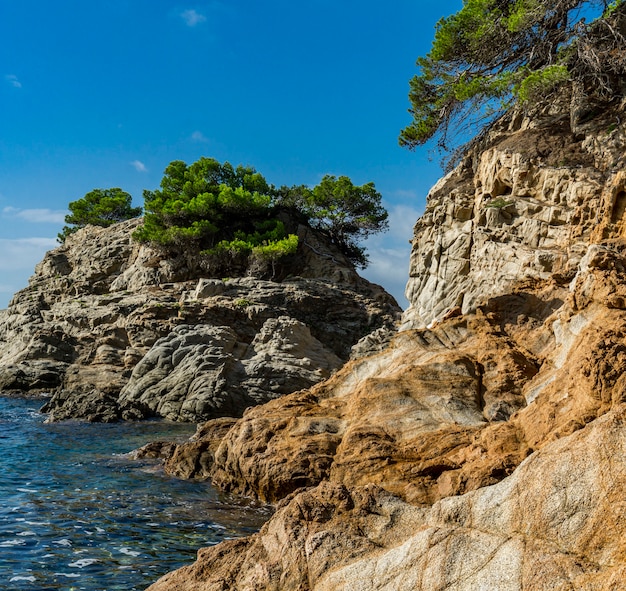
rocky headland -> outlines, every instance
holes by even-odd
[[[623,512],[626,493],[626,197],[624,101],[600,110],[571,110],[567,100],[533,114],[511,113],[492,128],[430,192],[425,213],[416,224],[407,291],[411,303],[400,329],[383,349],[351,360],[325,381],[250,409],[238,420],[220,419],[202,424],[190,442],[161,448],[168,472],[186,478],[210,478],[218,488],[276,504],[276,513],[256,535],[200,550],[196,563],[162,577],[149,591],[270,590],[540,590],[551,589],[618,590],[626,579]]]
[[[15,295],[6,311],[0,311],[0,393],[22,392],[31,395],[54,394],[44,407],[50,420],[79,419],[104,422],[160,417],[178,421],[200,422],[214,417],[239,417],[246,408],[310,386],[328,377],[350,358],[381,347],[394,330],[401,311],[392,296],[357,275],[352,264],[320,234],[301,224],[294,228],[301,244],[278,282],[252,277],[208,278],[193,257],[173,257],[132,240],[132,233],[142,220],[131,220],[106,228],[89,226],[68,237],[62,246],[48,253],[37,267],[26,288]]]
[[[257,534],[199,550],[197,562],[169,574],[150,587],[150,591],[299,590],[566,590],[607,591],[621,589],[626,579],[624,507],[626,496],[626,227],[626,100],[597,109],[563,100],[534,113],[510,112],[475,143],[458,165],[431,190],[424,215],[416,222],[407,291],[411,303],[400,321],[396,304],[383,290],[360,279],[341,255],[307,228],[300,228],[299,266],[279,281],[203,277],[192,260],[171,260],[129,238],[136,220],[107,229],[86,228],[44,258],[28,288],[17,294],[0,319],[0,386],[3,391],[55,392],[46,407],[52,419],[119,420],[157,416],[200,423],[196,434],[186,443],[154,442],[136,454],[163,458],[165,471],[180,478],[210,479],[219,489],[274,504],[277,510]]]

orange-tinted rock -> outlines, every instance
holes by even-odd
[[[571,132],[568,118],[550,114],[539,120],[519,118],[505,121],[454,171],[432,188],[426,213],[417,224],[408,291],[411,303],[403,329],[382,352],[350,362],[324,383],[250,410],[230,429],[215,452],[212,481],[224,489],[279,503],[277,512],[256,536],[200,552],[197,563],[162,578],[150,591],[264,590],[335,591],[429,590],[454,591],[618,590],[626,578],[626,463],[626,175],[612,166],[626,153],[626,134],[622,125],[609,135],[603,130],[608,116],[623,116],[623,106]]]
[[[257,535],[201,550],[195,563],[169,574],[150,587],[149,591],[203,591],[259,589],[277,591],[342,591],[461,590],[536,591],[548,589],[572,589],[589,591],[622,589],[626,567],[626,522],[623,517],[626,488],[626,405],[622,405],[575,434],[549,444],[526,460],[510,477],[499,483],[459,496],[444,498],[430,507],[418,508],[371,484],[351,489],[327,482],[286,499]]]

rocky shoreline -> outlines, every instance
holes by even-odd
[[[153,443],[137,453],[163,458],[166,472],[181,478],[209,479],[219,489],[274,504],[277,510],[258,534],[199,550],[197,562],[163,577],[149,591],[407,589],[471,590],[618,589],[626,578],[623,512],[626,484],[626,203],[625,138],[623,101],[582,123],[570,114],[567,100],[531,116],[514,112],[499,122],[429,194],[426,212],[416,223],[407,291],[411,302],[398,331],[399,311],[390,297],[329,257],[316,258],[328,245],[307,252],[301,274],[277,284],[250,279],[200,279],[124,239],[134,221],[111,232],[85,230],[80,240],[96,249],[82,259],[78,242],[46,256],[28,290],[18,294],[0,320],[0,388],[41,391],[60,375],[50,409],[54,418],[69,416],[106,420],[90,396],[113,399],[111,419],[159,416],[201,423],[195,435],[183,444]],[[106,265],[112,251],[123,252],[124,262]]]
[[[218,488],[274,503],[278,510],[257,535],[200,551],[196,563],[168,575],[150,587],[150,591],[234,589],[388,590],[413,589],[619,589],[626,574],[621,513],[626,483],[623,461],[626,432],[626,262],[625,231],[626,175],[622,170],[626,133],[607,124],[623,112],[623,104],[603,117],[571,129],[570,118],[559,112],[528,119],[511,117],[493,130],[491,136],[431,191],[426,211],[416,225],[408,292],[412,299],[401,328],[384,350],[349,362],[325,382],[252,409],[234,423],[205,423],[191,441],[168,450],[165,463],[168,473],[188,478],[210,478]]]

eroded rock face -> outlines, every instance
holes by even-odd
[[[278,503],[278,511],[257,535],[200,551],[197,562],[162,578],[150,590],[295,589],[301,591],[439,589],[443,591],[577,589],[592,591],[622,588],[626,573],[622,516],[626,479],[626,176],[623,171],[626,137],[623,125],[607,125],[623,116],[624,105],[614,105],[604,115],[569,130],[570,114],[553,109],[534,119],[510,118],[494,128],[484,142],[431,191],[425,216],[417,222],[408,292],[411,303],[402,329],[385,349],[350,362],[325,382],[251,409],[202,451],[202,435],[186,451],[189,477],[210,477],[218,488]],[[218,433],[218,424],[206,423],[207,433]]]
[[[437,479],[444,471],[461,471],[468,458],[463,456],[462,448],[470,448],[494,411],[508,416],[526,403],[521,393],[507,392],[500,396],[499,376],[514,375],[527,380],[537,371],[520,349],[506,340],[491,336],[489,325],[468,327],[465,321],[459,321],[440,331],[401,333],[384,353],[350,363],[330,380],[312,390],[296,394],[248,413],[227,435],[217,452],[212,477],[217,485],[234,492],[257,495],[272,503],[301,486],[312,486],[327,478],[348,485],[385,482],[388,489],[418,502],[430,502],[437,497]],[[481,482],[475,462],[464,470],[477,482]],[[486,360],[472,352],[482,348],[487,351]],[[497,351],[499,355],[495,360],[488,354]],[[515,453],[526,454],[526,450],[511,449]],[[491,465],[484,477],[489,479]]]
[[[360,278],[347,260],[308,228],[299,226],[300,249],[290,265],[295,274],[279,282],[253,278],[206,278],[194,257],[171,258],[132,241],[131,234],[140,221],[132,220],[107,228],[88,227],[70,236],[62,246],[50,252],[38,266],[28,288],[16,294],[8,309],[0,314],[0,390],[55,394],[46,407],[51,419],[82,418],[88,420],[134,419],[156,415],[178,420],[198,421],[220,416],[240,416],[246,407],[306,387],[328,376],[350,357],[352,347],[373,330],[391,333],[399,317],[399,306],[383,289]]]
[[[384,352],[350,362],[326,382],[248,411],[209,453],[210,459],[200,461],[212,469],[191,476],[205,478],[210,475],[215,484],[227,490],[275,502],[302,486],[315,486],[326,479],[349,487],[375,483],[413,503],[426,504],[497,482],[510,474],[530,454],[556,439],[569,435],[626,400],[626,348],[626,318],[622,304],[626,290],[626,260],[614,250],[592,244],[571,286],[540,282],[520,292],[491,299],[474,314],[450,318],[432,328],[400,332]]]
[[[521,281],[513,292],[488,299],[474,312],[446,319],[429,329],[401,331],[384,352],[351,362],[324,384],[252,410],[230,431],[216,452],[212,475],[215,484],[229,490],[275,502],[300,486],[313,486],[325,479],[351,487],[374,482],[414,503],[427,503],[497,482],[512,472],[524,458],[553,440],[570,434],[626,400],[625,312],[626,264],[620,243],[590,244],[572,281],[566,285],[554,279]]]
[[[327,482],[287,499],[257,535],[202,550],[196,563],[167,575],[149,588],[150,591],[211,591],[219,589],[251,589],[333,591],[346,590],[373,591],[497,589],[507,591],[558,589],[596,590],[621,588],[626,572],[624,505],[625,492],[626,406],[622,405],[575,434],[553,442],[531,456],[507,480],[461,496],[445,498],[425,509],[401,501],[379,487],[368,485],[350,490]]]
[[[129,381],[120,393],[119,404],[148,409],[150,413],[172,420],[194,421],[222,416],[231,417],[240,415],[245,408],[257,405],[279,396],[309,387],[326,378],[343,364],[342,360],[313,337],[305,324],[290,317],[268,318],[250,344],[240,341],[234,331],[228,327],[180,325],[166,337],[158,341],[134,369]]]
[[[404,316],[405,328],[422,328],[441,318],[457,306],[465,313],[473,310],[487,298],[508,293],[515,284],[525,279],[552,279],[564,282],[571,280],[588,245],[603,235],[621,235],[624,192],[624,174],[621,168],[625,138],[623,126],[614,127],[611,123],[622,112],[619,108],[573,132],[569,127],[569,117],[558,112],[552,116],[531,118],[512,114],[495,127],[479,149],[470,152],[458,167],[436,184],[428,195],[426,211],[416,224],[406,294],[411,304]]]

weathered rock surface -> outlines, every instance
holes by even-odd
[[[494,299],[474,314],[449,319],[430,329],[402,331],[383,353],[350,362],[325,383],[251,410],[231,429],[216,452],[211,475],[215,484],[229,491],[256,496],[273,503],[301,486],[314,486],[324,479],[350,486],[376,483],[414,503],[431,503],[443,497],[491,484],[511,473],[526,456],[556,438],[570,434],[626,399],[625,352],[626,318],[622,309],[607,308],[602,300],[604,293],[622,294],[626,285],[625,259],[594,246],[589,249],[604,256],[594,259],[602,268],[585,266],[577,277],[568,296],[560,287],[561,300],[551,288],[546,299],[524,292]],[[583,310],[573,304],[582,300],[581,289],[591,298]]]
[[[408,289],[411,305],[404,318],[403,328],[382,351],[349,362],[325,382],[249,410],[202,449],[202,434],[185,448],[186,476],[209,478],[222,489],[278,503],[278,511],[257,535],[200,551],[196,563],[163,577],[150,590],[371,590],[438,589],[442,591],[580,589],[591,591],[621,589],[626,576],[622,512],[626,490],[626,200],[624,104],[615,106],[571,130],[569,113],[555,108],[533,118],[511,117],[501,122],[463,162],[431,191],[425,216],[416,225]],[[219,433],[219,424],[206,423],[207,433]],[[177,470],[169,454],[168,471]]]
[[[350,357],[352,347],[373,330],[390,334],[401,313],[396,303],[383,289],[359,278],[347,259],[304,225],[297,228],[301,245],[289,268],[293,273],[280,281],[265,281],[253,277],[216,279],[203,277],[198,261],[192,257],[173,259],[132,241],[131,234],[140,221],[133,220],[107,228],[88,227],[70,236],[62,246],[48,253],[37,267],[29,287],[16,294],[7,310],[0,312],[0,391],[55,392],[46,407],[51,420],[74,418],[105,421],[158,415],[177,420],[199,421],[222,416],[240,416],[246,407],[312,385],[329,375]]]
[[[426,509],[403,502],[377,486],[368,485],[351,489],[327,482],[287,499],[257,535],[201,550],[196,563],[167,575],[150,587],[149,591],[214,591],[226,589],[250,589],[335,591],[344,590],[373,591],[497,589],[501,591],[572,589],[592,591],[622,588],[626,571],[624,504],[626,496],[626,406],[622,405],[575,434],[553,442],[531,456],[508,479],[465,495],[443,499]]]
[[[237,334],[228,327],[180,325],[166,337],[160,339],[134,369],[129,381],[120,393],[119,404],[148,409],[149,413],[173,420],[193,421],[220,416],[231,417],[240,415],[243,409],[260,404],[276,397],[309,387],[327,377],[342,365],[342,360],[311,335],[309,328],[303,323],[288,317],[283,316],[267,320],[249,345],[238,340]]]
[[[590,243],[605,235],[622,236],[624,189],[623,153],[624,127],[613,123],[620,118],[619,108],[573,132],[570,128],[569,114],[558,112],[550,116],[530,118],[519,115],[506,118],[493,130],[481,149],[469,153],[460,165],[433,187],[428,197],[426,211],[416,224],[406,294],[411,304],[404,317],[405,327],[422,328],[443,316],[448,311],[459,306],[464,313],[474,309],[487,298],[507,293],[514,284],[524,279],[552,279],[566,282],[572,278]]]
[[[161,459],[164,463],[166,472],[178,478],[204,480],[208,478],[212,466],[215,453],[225,435],[236,422],[236,418],[222,418],[209,421],[198,426],[196,433],[186,442],[180,443],[165,441],[152,442],[133,452],[133,456],[137,459],[147,458],[154,459]]]

